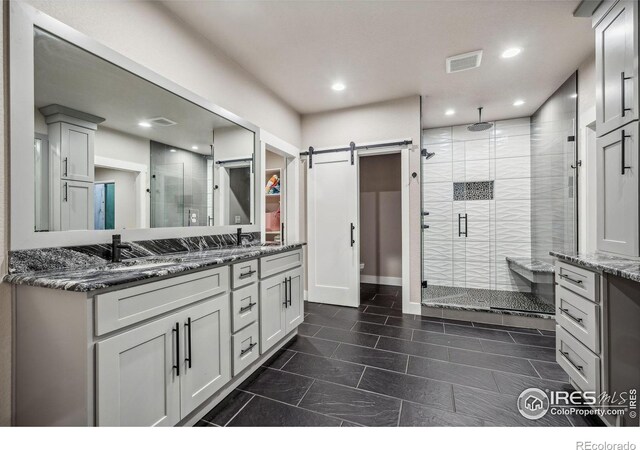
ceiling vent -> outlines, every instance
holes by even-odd
[[[156,117],[148,120],[148,121],[152,126],[156,126],[165,127],[172,126],[177,124],[177,122],[176,122],[164,117]]]
[[[480,66],[482,57],[482,49],[477,51],[471,52],[450,57],[446,58],[446,69],[447,73],[454,73],[476,68]]]

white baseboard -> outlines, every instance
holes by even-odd
[[[396,286],[402,286],[402,277],[390,277],[370,275],[360,275],[360,281],[364,283],[376,284]]]

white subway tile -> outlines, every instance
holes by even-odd
[[[529,157],[513,157],[511,158],[497,158],[495,161],[495,179],[501,179],[530,178],[531,162]]]

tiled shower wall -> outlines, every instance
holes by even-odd
[[[429,160],[423,159],[423,211],[430,213],[423,217],[423,224],[430,226],[423,231],[423,279],[433,285],[529,292],[531,285],[508,269],[506,257],[531,257],[531,183],[530,118],[497,121],[494,127],[484,132],[469,132],[466,125],[423,130],[423,143],[429,152],[436,152]],[[454,200],[454,183],[467,183],[472,182],[493,182],[493,192],[486,183],[481,190],[472,195],[467,190],[465,200]],[[467,216],[467,237],[458,235],[465,229],[463,218],[459,226],[459,214]]]

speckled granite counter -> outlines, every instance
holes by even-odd
[[[640,261],[623,258],[601,253],[593,253],[585,254],[555,252],[551,251],[550,255],[567,262],[593,270],[599,271],[630,280],[640,282]]]
[[[175,243],[181,240],[168,240],[161,245],[155,240],[155,250],[149,250],[149,244],[134,243],[134,252],[146,252],[146,256],[127,259],[120,263],[110,263],[99,250],[89,255],[86,248],[56,248],[15,251],[10,256],[13,264],[8,275],[3,280],[9,283],[80,292],[89,292],[106,289],[119,285],[153,278],[162,277],[266,255],[294,250],[302,247],[302,242],[285,245],[262,244],[254,242],[241,247],[224,245],[225,241],[211,241],[211,245],[189,246],[183,242],[181,246]],[[46,267],[53,268],[48,270],[33,270]]]

